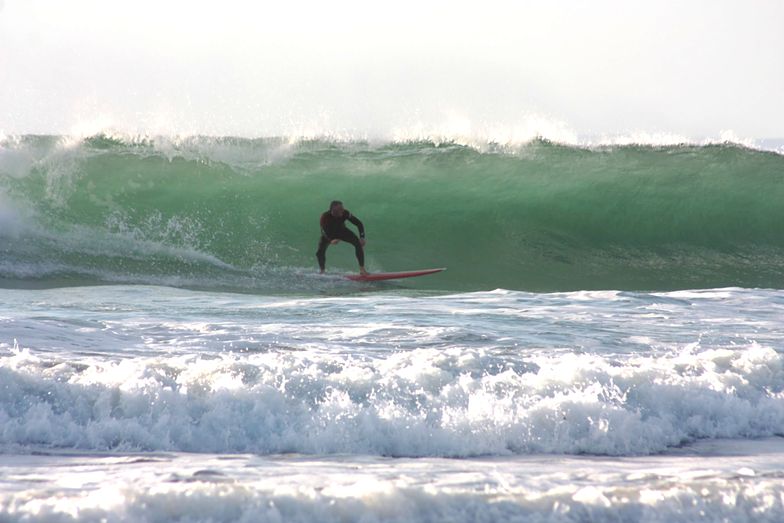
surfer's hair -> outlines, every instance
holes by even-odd
[[[335,200],[330,203],[329,208],[330,211],[334,209],[335,207],[339,205],[343,205],[343,202],[339,200]]]

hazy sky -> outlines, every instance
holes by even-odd
[[[134,132],[261,135],[338,133],[356,136],[401,136],[435,133],[474,134],[513,138],[532,133],[569,136],[582,135],[675,134],[694,138],[717,137],[726,130],[741,138],[784,137],[784,1],[620,1],[458,2],[290,1],[284,2],[152,0],[0,0],[0,133],[81,133],[112,129]]]

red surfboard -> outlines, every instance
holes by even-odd
[[[422,276],[437,273],[445,270],[447,268],[435,268],[433,269],[429,269],[412,271],[379,273],[374,273],[364,276],[357,274],[346,275],[345,278],[355,281],[380,281],[387,280],[408,278]]]

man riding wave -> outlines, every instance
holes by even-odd
[[[323,213],[320,218],[321,235],[316,255],[321,273],[325,272],[326,250],[330,244],[337,244],[342,240],[350,243],[354,246],[360,274],[364,276],[369,275],[364,266],[364,245],[366,244],[364,227],[361,221],[344,208],[342,201],[331,201],[328,211]],[[356,226],[359,232],[359,237],[345,226],[345,221],[349,221]]]

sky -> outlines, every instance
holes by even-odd
[[[395,1],[268,2],[156,0],[112,1],[86,0],[0,0],[0,133],[90,134],[108,130],[143,133],[261,136],[279,135],[411,138],[438,135],[477,135],[504,142],[536,135],[567,140],[583,136],[682,136],[696,139],[727,136],[743,139],[784,138],[784,2],[780,0],[599,1]]]

